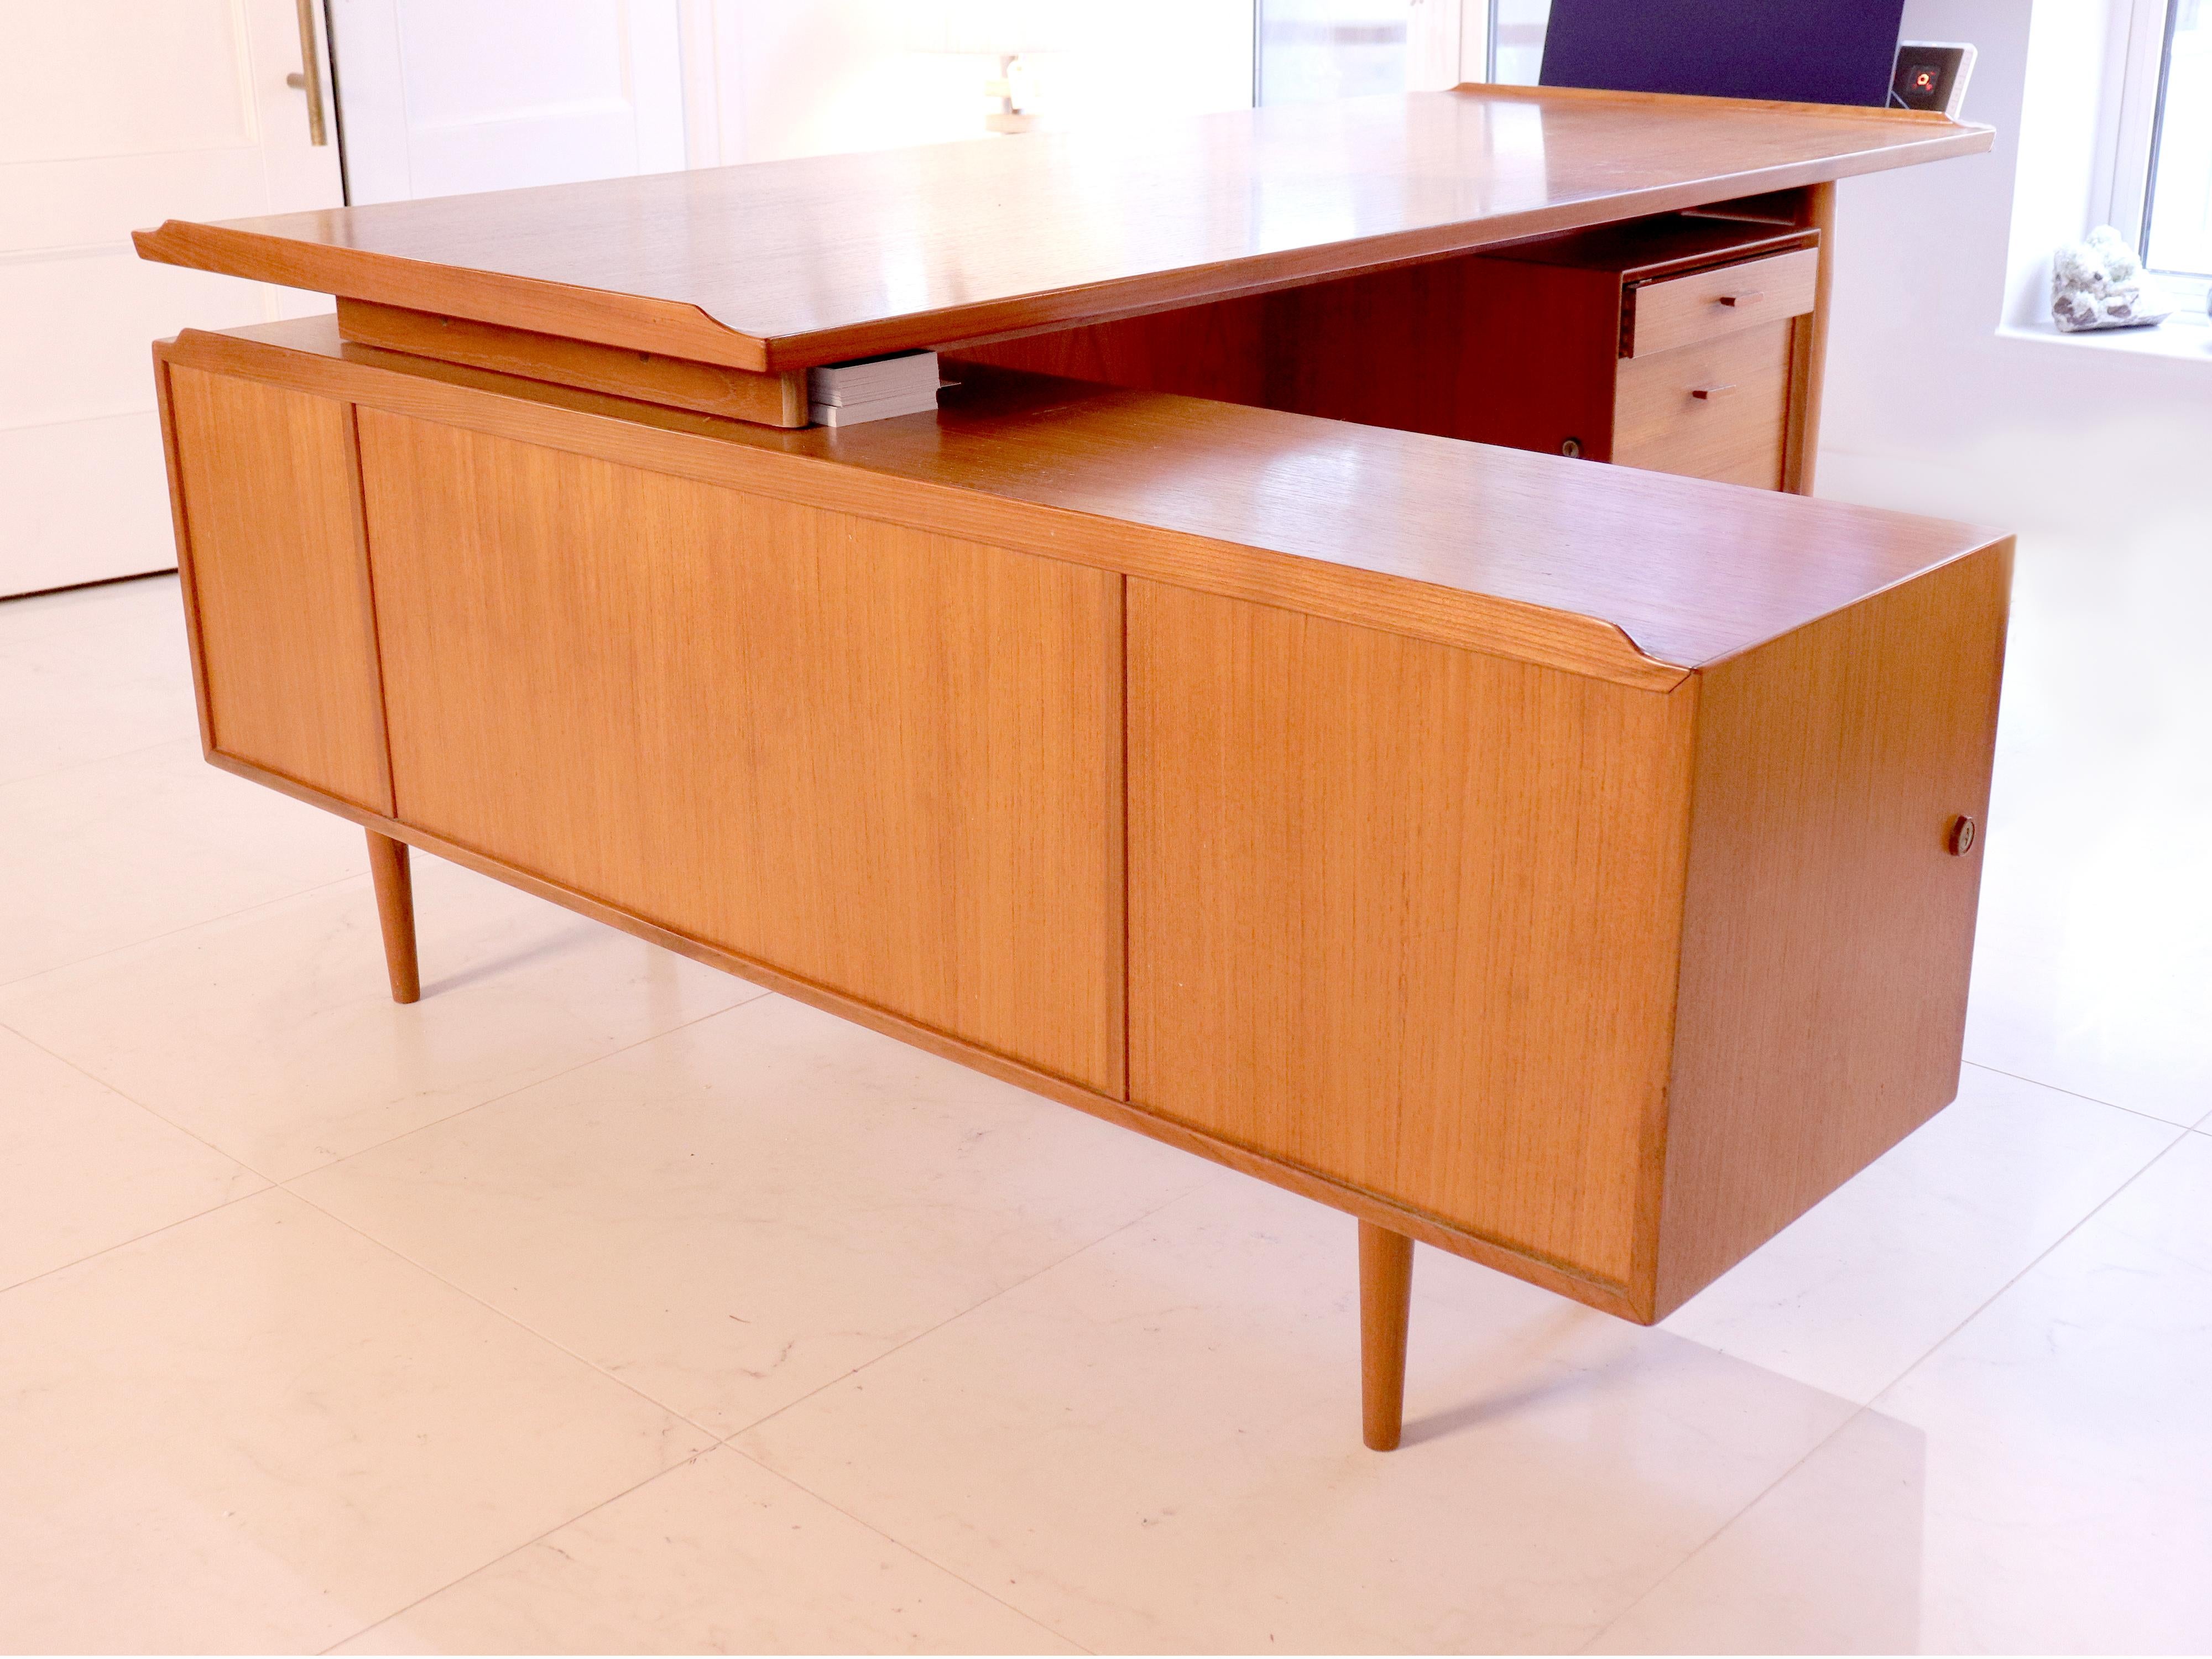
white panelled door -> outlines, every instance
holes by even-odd
[[[285,82],[302,64],[295,0],[0,0],[0,596],[169,568],[174,556],[153,390],[149,343],[185,325],[222,327],[328,307],[328,300],[137,260],[128,233],[171,217],[217,219],[337,204],[342,198],[337,147],[310,145],[305,92]]]
[[[465,193],[683,168],[686,160],[678,0],[329,0],[344,129],[350,199],[356,204]]]

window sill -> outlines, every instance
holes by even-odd
[[[2001,325],[1996,331],[1999,338],[2038,343],[2050,348],[2174,360],[2191,360],[2212,363],[2212,328],[2203,316],[2178,313],[2160,326],[2067,334],[2048,323]]]

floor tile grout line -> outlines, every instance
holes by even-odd
[[[1584,1654],[1685,1569],[1753,1509],[1808,1463],[1814,1456],[1872,1409],[1869,1405],[1856,1402],[1829,1431],[1817,1438],[1807,1449],[1740,1507],[1724,1517],[1675,1563],[1657,1576],[1646,1588],[1597,1629],[1576,1650]]]
[[[711,1428],[698,1422],[681,1410],[651,1395],[637,1385],[530,1324],[322,1204],[280,1183],[276,1188],[379,1249],[480,1307],[508,1325],[611,1381],[665,1415],[707,1437],[711,1445],[721,1443],[721,1437]]]
[[[445,1592],[543,1542],[563,1528],[574,1524],[640,1490],[695,1464],[724,1448],[718,1443],[704,1448],[616,1492],[503,1551],[483,1560],[395,1609],[373,1620],[317,1651],[327,1655],[384,1624],[403,1617]]]
[[[834,1377],[830,1378],[759,1418],[745,1423],[722,1437],[724,1443],[733,1445],[737,1437],[750,1432],[817,1395],[882,1363],[895,1354],[1002,1298],[1039,1277],[1075,1260],[1148,1220],[1199,1189],[1195,1188],[1180,1193],[997,1290],[968,1307],[961,1309]]]
[[[270,1185],[289,1188],[289,1182],[304,1179],[354,1158],[392,1145],[411,1135],[447,1124],[487,1106],[507,1100],[516,1094],[567,1076],[574,1072],[723,1014],[775,994],[767,988],[754,987],[753,994],[713,1011],[578,1061],[468,1105],[449,1115],[404,1130],[288,1176],[277,1176],[250,1162],[247,1158],[212,1142],[195,1130],[130,1092],[128,1089],[55,1050],[8,1021],[4,1006],[0,1006],[0,1030],[20,1038],[53,1059],[155,1117],[159,1121],[199,1142],[218,1155],[234,1162]],[[341,885],[344,881],[364,880],[365,876],[346,878],[325,886]],[[190,932],[191,927],[208,926],[213,923],[199,923],[175,932]],[[287,902],[282,898],[267,902],[275,905]],[[0,983],[0,993],[4,993],[9,986]],[[289,896],[300,897],[307,896],[303,892]],[[319,888],[307,890],[310,892],[325,890]],[[61,968],[44,971],[60,972]],[[85,961],[98,961],[97,956]]]
[[[2081,1216],[1863,1402],[1855,1402],[1854,1410],[1790,1466],[1730,1516],[1577,1650],[1584,1652],[1684,1569],[1731,1527],[1805,1465],[1812,1457],[1860,1418],[1877,1412],[1877,1403],[1988,1310],[2185,1140],[2190,1130],[2179,1128],[2171,1139]],[[2172,1127],[2166,1120],[2152,1119]]]
[[[2191,1127],[2186,1125],[2175,1126],[2175,1121],[2146,1110],[2073,1090],[2027,1075],[1966,1059],[1961,1064],[2046,1090],[2172,1127]]]
[[[290,1182],[307,1180],[374,1152],[384,1150],[414,1136],[453,1125],[469,1115],[536,1088],[570,1077],[574,1073],[687,1030],[776,994],[759,987],[754,994],[636,1039],[511,1087],[442,1116],[405,1129],[288,1176],[270,1178],[273,1183],[290,1189]]]
[[[190,1127],[178,1122],[21,1031],[0,1022],[0,1029],[72,1072],[240,1170],[261,1182],[260,1186],[129,1237],[0,1288],[1,1295],[106,1255],[275,1188],[280,1184],[258,1169],[216,1146]]]
[[[1096,1652],[1036,1614],[1028,1612],[959,1571],[809,1486],[793,1475],[769,1465],[726,1441],[721,1448],[765,1474],[845,1517],[898,1550],[1001,1606],[1025,1622],[1057,1638],[1085,1654]]]
[[[521,1551],[624,1496],[700,1459],[714,1450],[726,1450],[842,1515],[891,1545],[1003,1607],[1018,1617],[1087,1654],[1093,1651],[1044,1620],[1006,1601],[985,1586],[976,1584],[964,1575],[848,1510],[781,1470],[773,1468],[732,1443],[731,1437],[725,1437],[657,1398],[514,1316],[493,1304],[386,1242],[280,1182],[273,1187],[309,1206],[381,1249],[487,1310],[501,1319],[624,1388],[658,1409],[708,1436],[712,1444],[568,1517],[496,1557],[490,1558],[392,1613],[380,1617],[320,1650],[326,1653],[379,1625],[401,1616],[432,1597]],[[890,1348],[864,1364],[842,1373],[774,1412],[732,1431],[740,1435],[820,1392],[854,1376],[902,1348],[950,1324],[1058,1266],[1075,1259],[1135,1226],[1139,1226],[1160,1212],[1191,1194],[1188,1192],[1179,1193],[1004,1287],[971,1306],[953,1314]],[[711,1019],[713,1014],[700,1017]],[[731,1007],[746,1006],[742,1002]]]
[[[143,1111],[161,1123],[270,1185],[279,1184],[276,1178],[218,1146],[191,1127],[174,1121],[162,1112],[34,1037],[0,1019],[1,1029],[94,1085]]]
[[[81,969],[128,951],[175,939],[179,936],[318,894],[355,881],[368,881],[366,871],[317,883],[216,915],[203,918],[68,962],[52,964],[10,980],[0,981],[0,996],[46,976]]]
[[[1114,1240],[1202,1189],[1196,1183],[1074,1249],[878,1354],[725,1437],[722,1446],[908,1553],[1085,1653],[1096,1651],[1042,1617],[1019,1607],[957,1569],[848,1509],[785,1470],[775,1468],[735,1443],[738,1436],[749,1433],[829,1389],[866,1371],[900,1351],[961,1321],[1035,1279]]]
[[[262,1186],[131,1237],[6,1285],[0,1285],[1,1297],[163,1235],[235,1206],[280,1189],[275,1182],[266,1182]]]
[[[198,738],[189,733],[129,748],[108,754],[70,760],[58,766],[0,779],[0,793],[23,784],[52,779],[66,773],[130,759],[149,753],[155,750],[188,745],[198,748]]]
[[[2175,1133],[2161,1148],[2114,1188],[2060,1235],[1897,1374],[1866,1402],[1869,1410],[1905,1382],[1923,1365],[2014,1288],[2185,1141],[2190,1130],[2166,1123]]]
[[[195,1139],[263,1181],[265,1184],[253,1192],[241,1194],[184,1218],[92,1253],[72,1262],[61,1265],[11,1285],[0,1288],[0,1295],[117,1250],[155,1237],[204,1216],[272,1191],[280,1191],[312,1208],[394,1256],[482,1306],[501,1319],[605,1376],[654,1407],[690,1426],[715,1443],[721,1443],[722,1437],[714,1430],[690,1418],[681,1411],[645,1393],[633,1383],[569,1349],[552,1337],[500,1309],[379,1237],[339,1215],[310,1196],[295,1190],[291,1182],[301,1181],[348,1160],[337,1159],[286,1179],[276,1179],[221,1148],[212,1145],[183,1126],[175,1123],[149,1106],[96,1077],[19,1032],[6,1029],[68,1066],[80,1073],[173,1127]],[[347,1156],[349,1159],[409,1135],[450,1123],[477,1109],[522,1092],[542,1083],[549,1083],[600,1060],[608,1059],[705,1020],[759,1000],[754,996],[633,1042],[510,1091],[445,1117]],[[761,996],[774,994],[763,989]]]

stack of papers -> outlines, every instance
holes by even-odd
[[[940,382],[937,355],[923,349],[808,370],[810,417],[817,423],[838,426],[933,410]]]

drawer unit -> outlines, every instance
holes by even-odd
[[[1819,228],[1786,220],[1769,203],[1757,219],[1667,214],[1325,283],[955,349],[972,362],[1774,489],[1808,489],[1805,411],[1811,406],[1820,260]]]
[[[1812,360],[1821,267],[1817,228],[1762,221],[1670,216],[1549,238],[1481,258],[1510,274],[1526,307],[1576,306],[1583,328],[1615,342],[1601,374],[1583,376],[1571,429],[1519,434],[1519,444],[1632,466],[1771,489],[1809,489],[1803,412],[1813,400]],[[1516,385],[1498,395],[1527,404],[1527,388]]]
[[[1767,489],[1782,488],[1786,461],[1792,330],[1787,320],[1768,323],[1657,354],[1620,360],[1618,369],[1613,422],[1612,460],[1621,465]]]

